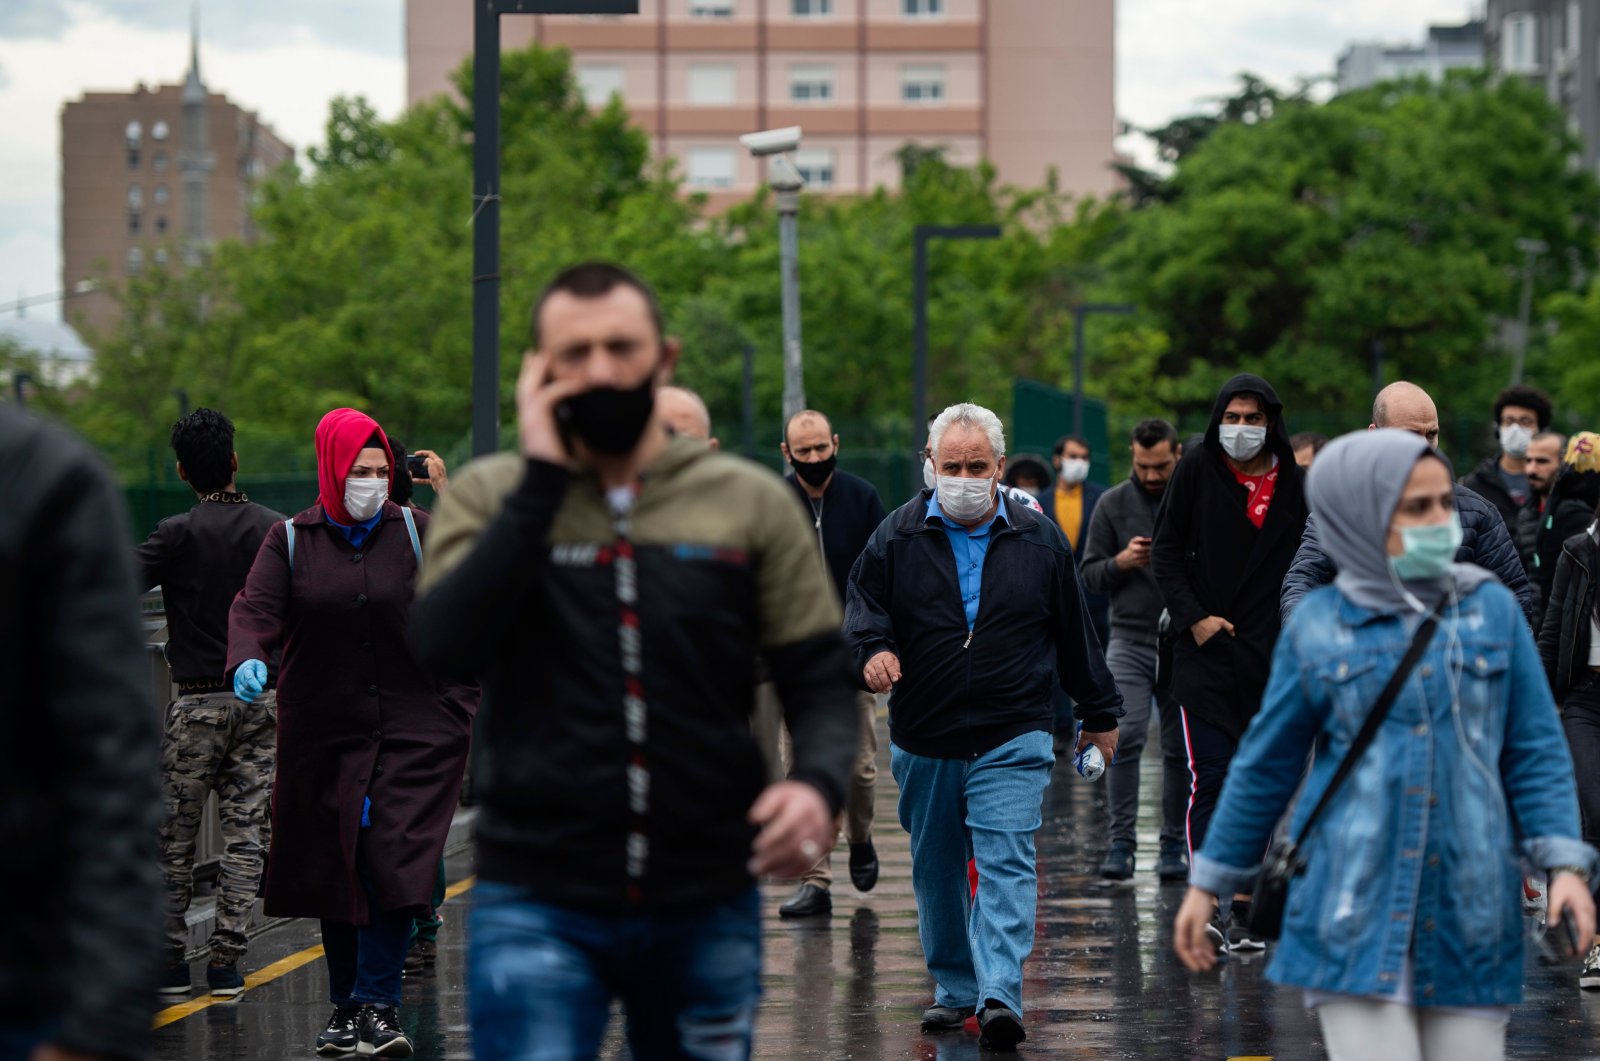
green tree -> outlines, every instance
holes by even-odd
[[[1539,94],[1512,78],[1498,82],[1470,73],[1435,84],[1403,81],[1343,95],[1325,104],[1279,99],[1268,117],[1221,123],[1179,161],[1171,181],[1171,201],[1151,204],[1129,216],[1127,235],[1106,260],[1119,286],[1167,338],[1155,374],[1191,415],[1207,407],[1217,382],[1239,369],[1258,370],[1278,387],[1293,408],[1331,412],[1358,409],[1369,397],[1372,344],[1382,343],[1389,379],[1405,376],[1434,389],[1444,405],[1481,404],[1504,377],[1508,362],[1489,346],[1496,319],[1515,312],[1519,238],[1537,238],[1549,245],[1548,267],[1537,279],[1541,295],[1566,289],[1592,263],[1600,196],[1595,180],[1570,163],[1576,146],[1557,111]]]

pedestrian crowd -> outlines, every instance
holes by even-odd
[[[719,448],[704,401],[672,381],[679,353],[651,287],[619,266],[588,262],[557,275],[533,306],[531,344],[516,385],[517,447],[450,471],[432,450],[411,454],[364,411],[334,408],[315,427],[316,499],[290,516],[241,493],[233,423],[203,408],[173,426],[170,445],[196,503],[128,551],[113,489],[81,442],[0,406],[1,653],[19,685],[1,772],[14,909],[44,881],[47,909],[0,938],[0,1059],[140,1058],[153,986],[172,1000],[191,994],[189,918],[203,809],[214,794],[223,843],[204,981],[212,996],[238,996],[256,913],[319,920],[332,1012],[311,1048],[322,1056],[412,1056],[400,1005],[403,978],[433,967],[444,898],[444,850],[471,761],[478,871],[467,925],[469,1010],[479,1057],[594,1058],[617,1002],[633,1057],[748,1057],[761,987],[760,879],[793,881],[781,918],[830,916],[837,844],[858,893],[880,876],[872,834],[882,712],[932,994],[920,1027],[934,1037],[974,1022],[985,1047],[1012,1051],[1027,1039],[1023,965],[1033,947],[1038,884],[1034,838],[1058,758],[1107,787],[1101,878],[1116,885],[1136,875],[1143,753],[1159,741],[1157,879],[1188,886],[1172,930],[1176,960],[1199,974],[1238,953],[1273,949],[1268,975],[1303,992],[1332,1058],[1503,1058],[1509,1009],[1521,1001],[1526,908],[1537,908],[1583,989],[1600,989],[1592,883],[1600,818],[1600,433],[1559,434],[1549,396],[1518,384],[1494,401],[1497,453],[1456,481],[1432,396],[1409,381],[1388,385],[1348,435],[1298,434],[1270,382],[1242,373],[1221,386],[1203,432],[1185,441],[1168,421],[1142,419],[1128,437],[1129,478],[1107,489],[1094,481],[1091,443],[1070,433],[1046,457],[1012,452],[994,411],[957,401],[927,423],[922,490],[887,510],[822,411],[798,410],[782,426],[785,480]],[[159,716],[144,703],[135,593],[158,587],[165,602],[173,699]],[[433,488],[433,511],[415,505],[413,483]]]

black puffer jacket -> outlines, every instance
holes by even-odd
[[[55,1025],[54,1042],[69,1052],[116,1059],[144,1057],[154,1008],[161,911],[155,840],[160,818],[157,711],[152,703],[123,504],[99,462],[78,439],[0,404],[0,604],[0,840],[6,868],[0,875],[0,906],[14,915],[0,937],[0,1026]]]
[[[1553,695],[1559,704],[1587,671],[1591,635],[1590,622],[1595,613],[1595,586],[1593,575],[1600,552],[1588,530],[1569,537],[1563,544],[1560,558],[1555,566],[1551,593],[1538,636],[1539,651]]]
[[[1280,401],[1266,380],[1243,373],[1226,382],[1218,396],[1204,440],[1186,450],[1169,485],[1158,517],[1151,564],[1173,622],[1174,648],[1172,690],[1184,709],[1237,739],[1259,709],[1280,627],[1279,591],[1298,550],[1308,514],[1303,473],[1295,461]],[[1261,394],[1270,416],[1266,447],[1278,458],[1278,480],[1263,526],[1259,530],[1246,515],[1247,490],[1237,480],[1221,449],[1219,431],[1222,415],[1232,398],[1243,393]],[[1221,616],[1234,624],[1234,636],[1222,632],[1197,647],[1189,628],[1209,616]]]
[[[1515,595],[1532,629],[1537,631],[1539,614],[1536,592],[1527,575],[1510,536],[1497,508],[1464,485],[1456,487],[1457,510],[1462,524],[1463,538],[1456,555],[1456,562],[1473,564],[1491,572]],[[1315,589],[1333,582],[1337,571],[1318,540],[1315,516],[1308,518],[1303,539],[1294,561],[1283,583],[1280,606],[1282,621],[1286,623],[1305,595]]]
[[[1535,545],[1535,573],[1532,577],[1538,586],[1542,599],[1549,600],[1557,563],[1567,541],[1588,527],[1595,518],[1596,507],[1600,502],[1600,473],[1589,471],[1582,472],[1563,464],[1554,482],[1541,519]]]
[[[1515,524],[1519,507],[1505,486],[1498,469],[1499,453],[1482,461],[1474,470],[1459,480],[1459,484],[1468,487],[1495,507],[1508,528]]]

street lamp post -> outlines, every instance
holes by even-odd
[[[474,456],[493,452],[499,445],[499,425],[500,165],[500,16],[507,14],[638,14],[640,0],[474,0],[473,155],[473,308],[472,445]]]
[[[9,303],[0,304],[0,314],[9,313],[15,311],[19,317],[24,316],[26,308],[69,299],[93,293],[99,289],[99,283],[91,278],[79,282],[68,290],[30,296],[23,296]]]
[[[775,195],[779,229],[780,253],[780,278],[784,376],[783,409],[785,421],[805,407],[798,272],[798,234],[797,227],[800,198],[806,181],[789,154],[799,148],[802,136],[801,127],[793,126],[742,135],[739,141],[756,157],[771,157],[768,182]]]
[[[1085,321],[1087,316],[1094,313],[1128,315],[1136,312],[1136,307],[1126,303],[1083,303],[1074,308],[1074,345],[1073,368],[1074,381],[1073,398],[1073,432],[1081,436],[1083,432],[1084,380],[1085,360]]]
[[[1519,312],[1519,323],[1510,381],[1512,385],[1520,384],[1523,380],[1531,323],[1531,312],[1534,268],[1538,257],[1548,250],[1548,244],[1536,239],[1525,238],[1516,240],[1515,245],[1525,256]]]
[[[961,225],[957,226],[919,225],[914,229],[914,281],[913,430],[919,451],[926,442],[928,335],[927,309],[928,291],[927,245],[932,239],[993,239],[1001,237],[1001,228],[997,225]]]

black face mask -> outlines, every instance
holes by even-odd
[[[595,388],[567,399],[557,405],[556,415],[563,432],[577,436],[592,452],[615,457],[632,451],[639,442],[654,410],[654,373],[650,373],[639,386],[631,389]]]
[[[819,487],[828,480],[835,470],[836,454],[821,460],[812,462],[792,461],[792,466],[797,476],[804,482],[813,487]]]

